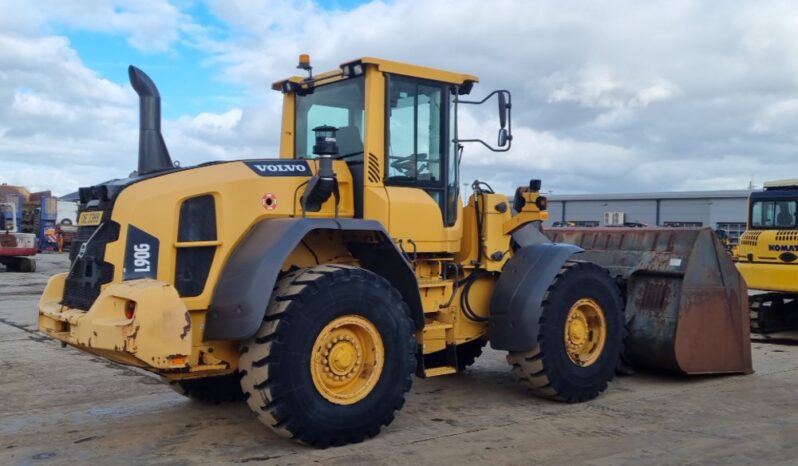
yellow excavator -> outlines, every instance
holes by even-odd
[[[377,434],[402,406],[413,376],[428,377],[457,373],[473,363],[486,343],[505,352],[515,377],[537,395],[568,402],[590,401],[606,389],[623,355],[634,364],[689,374],[752,372],[745,284],[715,238],[702,232],[625,230],[573,244],[551,241],[541,232],[547,202],[536,179],[517,189],[511,201],[479,180],[463,206],[459,169],[465,144],[476,143],[495,151],[508,151],[512,145],[511,94],[500,89],[479,100],[467,100],[478,79],[470,75],[367,57],[346,62],[330,72],[314,74],[308,56],[301,56],[299,66],[308,75],[290,77],[272,85],[284,96],[279,158],[211,162],[189,167],[173,165],[160,131],[160,96],[153,81],[138,68],[129,67],[130,82],[140,97],[141,123],[138,170],[129,177],[80,188],[78,237],[70,254],[70,269],[51,278],[38,304],[39,326],[42,333],[85,351],[159,374],[173,389],[193,399],[210,402],[245,399],[260,420],[277,433],[317,447],[358,442]],[[461,135],[458,117],[464,106],[498,104],[497,144]]]
[[[734,251],[734,259],[749,288],[758,291],[750,296],[750,320],[752,333],[766,334],[798,328],[798,262],[798,227],[795,222],[798,203],[798,179],[767,181],[762,191],[752,192],[749,199],[747,228]]]

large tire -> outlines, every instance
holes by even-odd
[[[26,257],[20,259],[17,267],[18,271],[25,273],[31,273],[36,271],[36,263],[35,259]]]
[[[605,269],[589,262],[569,261],[562,268],[544,295],[537,342],[530,351],[509,353],[507,357],[515,377],[530,388],[536,394],[546,398],[569,402],[581,402],[593,399],[606,389],[618,366],[623,349],[624,324],[623,305],[619,289]],[[604,332],[597,330],[602,325]],[[603,315],[603,326],[599,315]],[[570,331],[566,334],[566,323]]]
[[[169,382],[169,386],[177,393],[204,404],[216,404],[241,401],[245,399],[245,395],[241,388],[240,380],[241,376],[240,372],[228,375],[196,379],[178,380]]]
[[[279,281],[275,289],[263,323],[255,336],[243,343],[239,368],[243,373],[241,384],[248,397],[248,404],[261,421],[280,435],[317,447],[355,443],[374,436],[394,419],[394,413],[402,407],[416,366],[416,342],[408,308],[398,291],[380,276],[365,270],[349,266],[329,264],[291,272]],[[352,350],[349,359],[336,357],[348,348]],[[353,362],[353,349],[357,349],[357,359]]]
[[[6,266],[6,270],[10,272],[14,272],[31,273],[36,271],[36,262],[35,258],[29,257],[7,257],[1,262]]]

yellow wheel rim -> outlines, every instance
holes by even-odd
[[[347,315],[335,319],[325,326],[316,339],[311,353],[311,374],[314,385],[320,394],[330,402],[342,405],[354,404],[367,396],[379,380],[384,364],[384,349],[381,337],[375,326],[366,318],[355,315]]]
[[[604,313],[600,305],[592,299],[584,298],[575,302],[569,311],[565,322],[564,341],[567,353],[572,362],[581,367],[589,366],[597,361],[601,354],[606,340],[606,323]]]

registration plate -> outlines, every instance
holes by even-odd
[[[82,212],[79,217],[78,226],[95,226],[99,225],[102,221],[103,211],[92,211],[90,212]]]

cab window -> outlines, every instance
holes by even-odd
[[[387,151],[388,157],[388,181],[407,182],[433,186],[441,185],[442,180],[442,140],[442,107],[443,87],[434,85],[429,85],[413,80],[392,76],[390,85],[389,136]]]
[[[751,224],[752,228],[795,228],[796,224],[796,201],[792,200],[764,200],[753,202],[751,210]]]
[[[337,138],[337,143],[339,150],[338,158],[344,158],[348,160],[362,160],[363,154],[364,113],[364,80],[362,76],[319,86],[313,89],[312,93],[296,96],[295,125],[295,158],[315,158],[312,149],[315,142],[313,128],[324,125],[338,127]]]
[[[447,141],[451,139],[449,124],[451,86],[441,83],[394,75],[390,75],[388,80],[386,109],[387,113],[386,157],[387,165],[386,185],[419,187],[431,196],[440,206],[446,226],[454,224],[457,213],[457,166]]]

